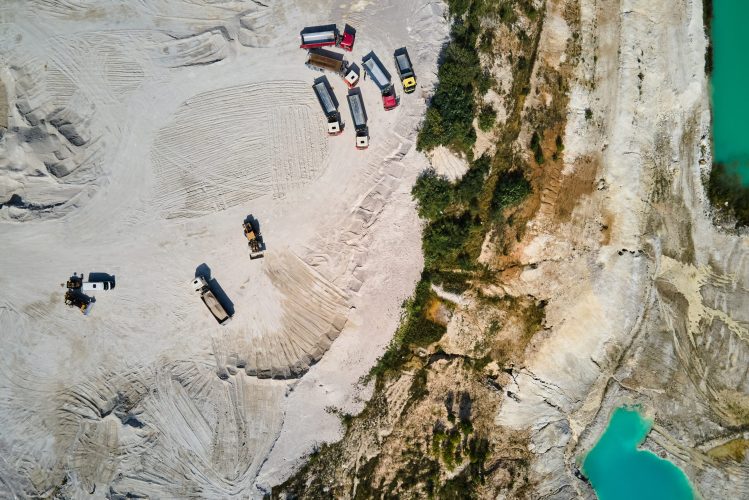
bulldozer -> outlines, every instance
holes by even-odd
[[[248,245],[250,250],[250,257],[252,260],[264,257],[264,247],[260,233],[255,228],[252,219],[248,219],[243,224],[243,228],[244,234],[248,241]]]

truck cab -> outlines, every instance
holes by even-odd
[[[348,51],[352,51],[355,42],[356,30],[352,27],[346,23],[343,34],[339,39],[339,45],[341,49]]]
[[[389,88],[382,91],[382,100],[384,109],[388,111],[393,109],[398,106],[398,101],[394,86],[390,84]]]

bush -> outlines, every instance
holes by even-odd
[[[737,220],[737,225],[745,226],[749,224],[749,187],[744,186],[739,176],[736,172],[737,165],[726,166],[720,163],[715,163],[710,174],[708,189],[708,194],[711,201],[715,207],[721,210],[726,210],[734,215]]]
[[[476,48],[479,30],[478,20],[471,14],[471,10],[479,6],[466,0],[451,2],[451,12],[459,17],[467,13],[466,19],[459,18],[454,22],[451,32],[451,39],[445,51],[443,60],[438,70],[438,83],[424,122],[417,138],[417,149],[429,151],[440,144],[468,154],[477,138],[472,124],[476,111],[476,95],[482,95],[491,86],[491,78],[482,71]]]
[[[449,181],[443,176],[439,176],[434,170],[430,168],[421,173],[418,178],[412,189],[412,196],[417,201],[418,207],[418,213],[420,217],[432,220],[440,216],[451,201],[453,188]]]
[[[446,262],[455,262],[458,258],[461,252],[462,246],[467,236],[470,225],[470,217],[465,213],[459,217],[446,217],[440,218],[428,224],[424,229],[423,238],[424,265],[427,270],[437,268]]]
[[[497,182],[492,200],[492,213],[494,218],[497,219],[501,217],[501,213],[505,208],[519,204],[527,196],[532,192],[531,185],[520,171],[516,170],[511,172],[506,172],[501,175]]]
[[[544,159],[543,152],[541,146],[541,141],[539,133],[535,130],[531,138],[530,144],[530,148],[533,152],[535,161],[540,165],[544,163]]]
[[[485,132],[489,131],[494,126],[496,119],[497,114],[495,110],[490,106],[484,106],[481,111],[478,118],[478,124],[480,129]]]

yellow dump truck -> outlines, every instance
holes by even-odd
[[[416,87],[416,76],[409,56],[406,47],[395,50],[394,56],[396,65],[402,84],[405,93],[412,93]]]

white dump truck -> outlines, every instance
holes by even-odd
[[[327,119],[328,134],[333,135],[337,135],[342,132],[343,126],[338,109],[338,102],[326,77],[323,76],[316,79],[313,84],[313,89]]]
[[[213,315],[219,324],[224,324],[231,318],[220,302],[215,296],[211,290],[205,278],[201,276],[194,278],[192,284],[195,292],[200,294],[201,298]]]
[[[368,147],[369,135],[368,137],[367,116],[362,97],[359,89],[351,89],[348,94],[347,98],[353,123],[356,131],[356,149],[365,149]]]

